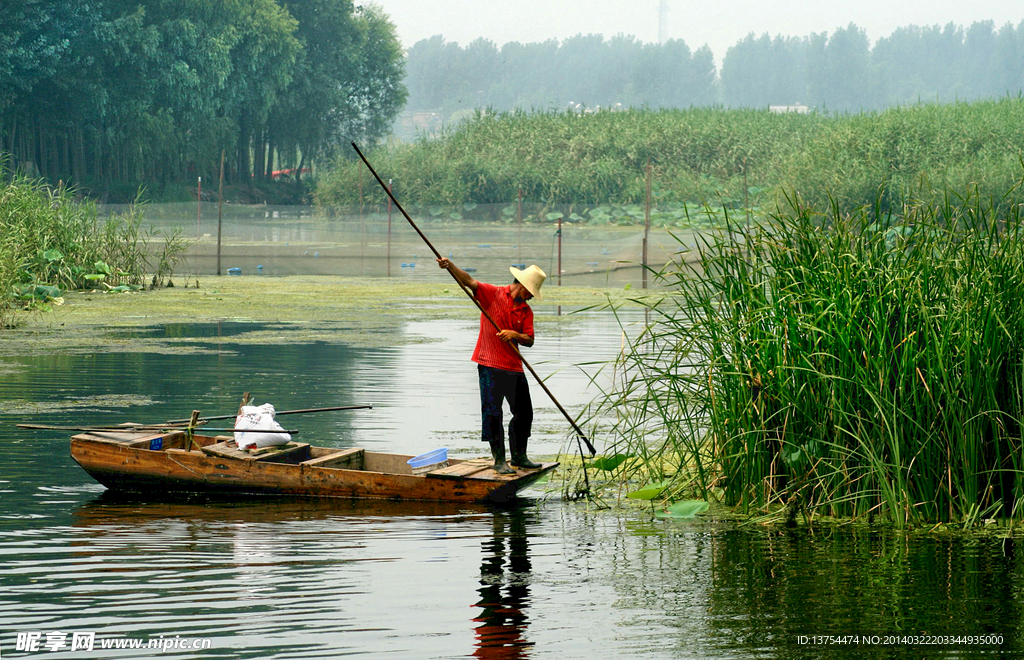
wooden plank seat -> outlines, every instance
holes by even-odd
[[[365,455],[365,449],[360,447],[350,448],[330,451],[330,452],[301,462],[302,465],[317,467],[349,469],[352,470],[362,470],[364,465]]]
[[[428,477],[435,478],[460,480],[465,479],[508,480],[517,478],[518,474],[504,475],[496,473],[493,469],[493,459],[485,458],[479,458],[460,462],[426,473]]]
[[[291,441],[284,445],[260,448],[252,451],[240,450],[233,440],[201,447],[202,451],[209,455],[225,458],[263,462],[277,462],[285,458],[294,459],[309,455],[310,447],[309,443],[299,443]]]
[[[541,467],[533,469],[515,468],[515,473],[507,475],[498,473],[493,470],[493,458],[477,458],[456,463],[446,467],[426,473],[426,477],[458,480],[467,479],[474,479],[490,481],[512,481],[520,478],[525,475],[544,470],[556,465],[558,463],[543,463]]]

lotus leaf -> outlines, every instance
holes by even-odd
[[[659,518],[692,518],[699,514],[708,510],[709,506],[708,502],[701,500],[685,500],[672,504],[663,511],[655,515]]]
[[[628,493],[625,497],[632,499],[651,500],[659,496],[665,489],[669,483],[668,481],[664,481],[646,486],[638,490]]]

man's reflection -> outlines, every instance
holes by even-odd
[[[480,623],[476,629],[477,642],[473,657],[505,660],[527,658],[531,643],[524,638],[529,619],[525,613],[529,603],[529,585],[531,566],[528,550],[527,519],[532,517],[532,508],[525,508],[493,511],[493,536],[482,543],[482,551],[480,599],[474,606],[482,609],[473,620]]]

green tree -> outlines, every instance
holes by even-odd
[[[403,82],[404,74],[404,63],[401,46],[394,26],[380,8],[374,5],[366,5],[361,7],[356,16],[358,32],[358,57],[354,63],[353,76],[347,81],[344,89],[347,93],[348,104],[335,109],[334,118],[340,126],[338,134],[343,140],[355,139],[370,143],[378,141],[388,132],[395,118],[404,106],[407,98],[407,92]]]

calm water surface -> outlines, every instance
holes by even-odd
[[[3,657],[98,658],[198,657],[241,658],[387,657],[400,658],[537,658],[1020,657],[1024,606],[1022,549],[1013,540],[945,538],[850,529],[793,532],[744,527],[709,519],[693,522],[654,522],[642,511],[622,517],[572,503],[537,488],[518,507],[235,499],[212,501],[143,502],[112,499],[69,458],[66,434],[21,431],[12,425],[26,419],[43,423],[101,423],[186,417],[193,407],[211,415],[232,411],[243,390],[282,409],[373,402],[374,410],[287,418],[307,442],[413,453],[444,445],[459,455],[480,455],[475,371],[468,359],[476,328],[431,321],[404,326],[409,339],[438,335],[441,340],[370,349],[322,344],[265,346],[231,343],[246,324],[159,327],[152,332],[200,337],[210,355],[130,353],[3,358],[0,368],[0,653]],[[575,363],[616,355],[622,338],[615,320],[597,315],[580,318],[574,331],[540,340],[530,355],[565,404],[575,411],[594,395]],[[533,453],[555,454],[566,441],[558,415],[535,386],[539,423]],[[881,644],[886,635],[1002,635],[1002,643],[985,646]],[[211,641],[207,650],[98,650],[100,640],[158,640],[178,637]],[[96,651],[45,650],[46,633],[96,633]],[[875,646],[801,644],[801,635],[878,635]],[[40,652],[16,653],[18,632],[42,633]]]

